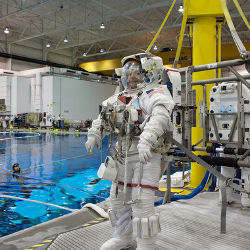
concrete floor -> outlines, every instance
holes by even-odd
[[[250,249],[250,210],[241,210],[240,205],[229,206],[227,210],[227,234],[220,234],[220,206],[218,203],[218,192],[211,193],[205,192],[192,199],[173,202],[164,206],[157,207],[162,219],[162,231],[158,236],[156,249],[183,249],[187,250],[214,249]],[[16,234],[0,238],[1,250],[16,249],[35,249],[66,250],[81,249],[94,250],[99,248],[112,234],[112,229],[108,221],[100,223],[101,220],[97,220],[97,215],[87,210],[83,212],[79,212],[56,219],[58,222],[47,222],[43,227],[36,226],[36,229],[25,229],[26,232],[14,233]],[[90,223],[85,223],[88,217]]]

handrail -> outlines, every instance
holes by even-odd
[[[188,7],[187,0],[184,0],[184,10],[182,24],[180,33],[180,37],[179,38],[177,50],[175,58],[173,65],[174,68],[177,68],[178,63],[181,51],[184,35],[186,27],[187,20],[188,14]]]
[[[250,25],[247,20],[239,4],[237,0],[233,0],[236,7],[243,20],[248,28],[249,29],[250,29]]]
[[[225,0],[220,0],[222,9],[227,22],[229,28],[234,41],[238,49],[240,54],[243,58],[247,58],[248,54],[246,49],[241,40],[235,28],[233,23],[229,12],[227,7],[226,2]]]

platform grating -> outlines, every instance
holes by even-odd
[[[192,200],[173,202],[165,206],[161,206],[156,209],[161,213],[162,223],[162,231],[158,236],[156,249],[183,249],[187,250],[214,249],[250,249],[250,211],[243,211],[239,208],[229,207],[227,214],[227,234],[220,234],[220,207],[217,200],[218,193],[204,193]],[[80,228],[61,234],[52,242],[48,249],[52,250],[85,249],[90,250],[99,249],[104,242],[112,236],[112,229],[109,222],[107,221],[92,226]]]

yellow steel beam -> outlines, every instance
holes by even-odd
[[[211,17],[206,16],[195,18],[193,25],[193,66],[216,62],[216,17]],[[199,109],[200,101],[203,101],[203,86],[196,86],[192,88],[196,90],[196,104],[197,108],[196,117],[196,127],[192,128],[192,144],[195,144],[203,138],[203,128],[200,127],[199,120]],[[191,166],[191,186],[195,186],[199,185],[205,173],[205,169],[197,163],[193,163]],[[197,72],[193,74],[193,81],[208,79],[212,78],[216,78],[216,71],[214,70],[207,71]],[[207,88],[207,100],[209,100],[209,93],[212,86],[210,84]],[[203,154],[200,151],[199,154]],[[209,108],[209,101],[208,106]]]
[[[106,60],[90,62],[82,63],[79,66],[84,69],[90,72],[97,72],[102,73],[105,75],[111,75],[114,73],[114,69],[117,68],[121,67],[121,58],[116,58],[114,59]],[[235,44],[224,44],[226,45],[222,45],[221,51],[222,55],[222,60],[229,60],[233,59],[240,58],[239,53]],[[180,59],[179,61],[180,67],[183,67],[190,66],[192,62],[192,48],[190,47],[184,47],[181,51]],[[173,64],[173,62],[175,58],[176,51],[171,51],[167,52],[162,52],[154,53],[155,55],[160,56],[163,60],[164,64],[169,65]],[[250,42],[245,42],[244,45],[249,52],[250,48]]]
[[[90,72],[97,72],[109,70],[117,68],[122,67],[121,62],[121,58],[114,58],[116,59],[106,60],[92,62],[82,63],[78,66]]]
[[[192,18],[193,22],[193,54],[192,52],[193,64],[194,66],[216,62],[216,17],[223,17],[223,11],[221,7],[220,0],[188,0],[188,18]],[[192,144],[195,144],[203,138],[203,129],[199,123],[199,110],[200,102],[203,101],[203,86],[194,86],[193,88],[196,92],[196,104],[197,108],[196,117],[196,127],[192,127]],[[205,174],[205,169],[200,165],[196,163],[191,163],[191,186],[195,187],[199,185]],[[193,74],[193,81],[216,78],[216,71],[214,70],[207,71],[197,72]],[[208,102],[208,109],[209,107],[209,93],[212,86],[210,84],[207,88],[206,94]],[[198,154],[202,154],[202,152],[197,152]]]
[[[188,17],[191,18],[202,17],[206,16],[213,17],[222,17],[224,16],[222,8],[219,0],[189,0],[188,5]],[[185,1],[187,0],[183,0]]]

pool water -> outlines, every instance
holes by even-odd
[[[96,148],[93,155],[88,155],[84,146],[86,139],[86,135],[58,135],[47,133],[38,134],[20,133],[0,133],[0,194],[10,195],[49,203],[73,209],[78,209],[87,203],[97,203],[106,199],[109,195],[109,189],[112,182],[102,180],[91,186],[90,181],[98,178],[97,173],[98,168],[101,162],[105,157],[108,144],[108,138],[104,138],[103,143],[103,151],[102,155]],[[31,202],[0,197],[0,236],[4,236],[46,221],[53,219],[71,212],[59,208]],[[19,163],[22,172],[19,176],[12,175],[11,171],[13,163]]]

